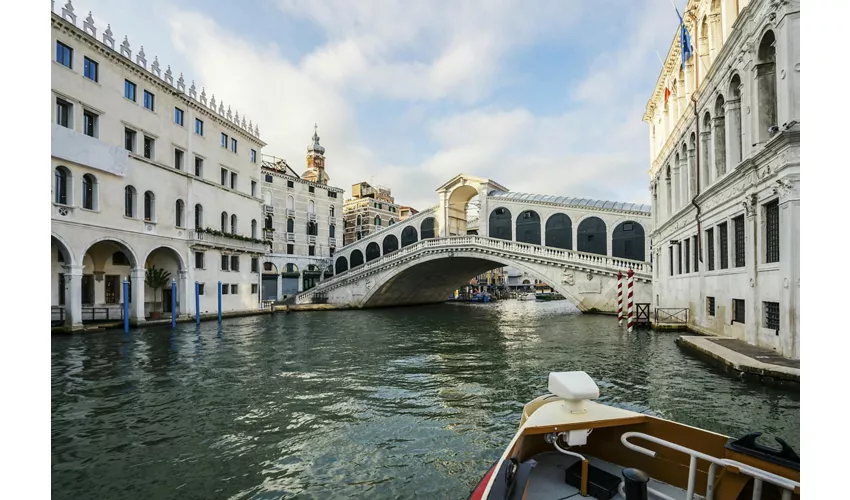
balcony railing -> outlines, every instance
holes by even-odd
[[[264,213],[267,214],[274,214],[274,206],[272,205],[265,205],[264,203],[263,207]]]
[[[263,239],[266,240],[273,240],[274,238],[274,230],[267,229],[263,229]]]
[[[315,213],[308,213],[308,220],[311,221],[316,221],[317,217]]]
[[[314,235],[307,235],[307,238],[308,244],[312,245],[315,244],[316,240],[316,236]]]
[[[236,235],[222,234],[215,234],[205,231],[200,231],[194,230],[189,232],[190,245],[205,246],[237,250],[254,253],[267,253],[269,249],[268,243],[256,240],[252,240],[247,238],[241,239]]]
[[[336,238],[334,237],[329,237],[328,240],[328,245],[332,247],[335,247],[336,245]]]
[[[293,209],[288,209],[290,208],[286,209],[286,217],[290,217],[294,218],[295,216],[295,210]]]
[[[297,241],[296,240],[295,233],[286,233],[286,241],[291,242]]]

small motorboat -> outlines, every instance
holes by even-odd
[[[594,402],[599,396],[598,386],[586,372],[550,372],[548,384],[549,394],[537,398],[525,405],[518,430],[502,455],[487,472],[470,496],[470,500],[546,499],[689,500],[791,500],[800,498],[799,455],[778,437],[779,450],[756,443],[757,432],[736,440],[716,433],[655,417]]]
[[[535,293],[520,293],[517,298],[522,301],[534,301],[538,298],[537,297]]]

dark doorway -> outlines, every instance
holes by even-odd
[[[82,304],[89,305],[94,304],[95,298],[94,286],[94,282],[93,275],[88,274],[82,276],[81,284]]]
[[[120,275],[105,275],[105,302],[108,304],[116,304],[119,302],[120,290]]]

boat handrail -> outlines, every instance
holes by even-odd
[[[686,500],[693,500],[696,480],[697,462],[698,458],[710,463],[706,489],[705,500],[713,500],[714,488],[714,481],[718,466],[733,468],[742,473],[754,478],[753,500],[760,500],[763,482],[768,482],[782,489],[782,500],[790,500],[793,493],[799,491],[800,483],[734,460],[717,458],[706,454],[650,435],[638,432],[626,432],[621,437],[621,441],[624,446],[639,453],[655,458],[656,452],[631,443],[628,439],[634,437],[658,444],[690,456],[689,475]]]

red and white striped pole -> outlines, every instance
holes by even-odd
[[[629,302],[629,317],[628,321],[629,329],[629,333],[632,333],[632,327],[634,324],[634,315],[633,317],[635,306],[634,293],[633,289],[634,283],[634,277],[635,273],[630,267],[628,272],[629,282],[628,286],[629,288],[628,296]]]
[[[622,326],[623,320],[622,292],[622,273],[618,270],[617,279],[617,289],[618,311],[618,326]]]

